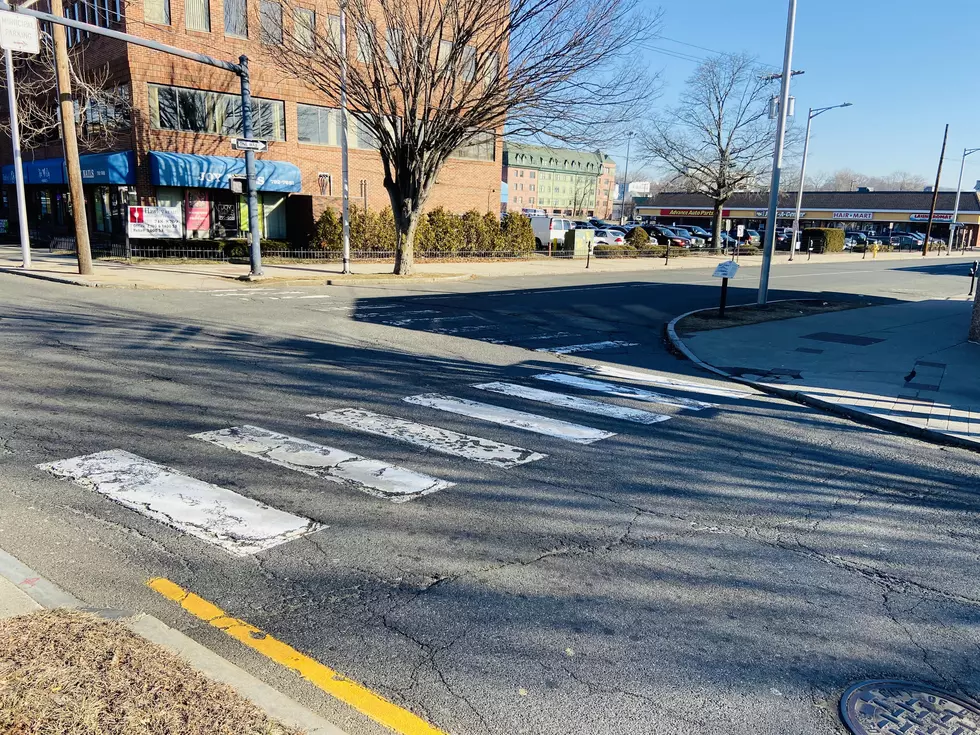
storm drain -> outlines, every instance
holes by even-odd
[[[840,708],[844,723],[854,735],[969,735],[980,734],[980,706],[976,703],[954,694],[942,691],[920,683],[892,680],[871,680],[852,685],[842,696]]]

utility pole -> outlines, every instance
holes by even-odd
[[[8,49],[4,49],[4,56],[8,94],[8,101],[12,143],[20,242],[22,255],[22,267],[26,269],[31,268],[30,238],[27,219],[25,187],[24,182],[16,95],[12,52]]]
[[[349,206],[349,166],[347,92],[347,80],[348,66],[347,55],[346,0],[340,0],[340,36],[341,76],[340,99],[342,175],[342,257],[343,261],[342,274],[350,274],[350,229]]]
[[[949,124],[947,124],[945,128],[944,138],[938,167],[936,181],[933,193],[932,201],[922,253],[923,258],[927,255],[930,236],[937,206],[942,170],[946,147],[948,138]]]
[[[624,168],[623,187],[623,193],[621,199],[621,210],[620,225],[625,224],[625,204],[628,187],[628,172],[630,149],[630,144],[632,139],[637,134],[633,131],[626,133],[627,141],[626,159]]]
[[[980,147],[971,149],[964,149],[959,176],[955,200],[953,217],[950,226],[950,231],[948,241],[947,254],[951,254],[956,227],[961,197],[962,187],[966,158],[974,153],[980,151]]]
[[[93,270],[87,219],[79,155],[74,106],[72,97],[71,82],[66,33],[62,25],[52,24],[52,32],[63,138],[66,155],[65,160],[75,232],[78,267],[78,272],[83,275],[91,275]],[[62,0],[51,0],[52,14],[63,18]]]
[[[844,103],[839,105],[809,110],[801,168],[800,181],[798,188],[789,260],[793,260],[799,237],[803,191],[804,187],[812,120],[821,114],[830,110],[851,106],[852,103]]]
[[[797,0],[789,0],[789,5],[783,71],[782,75],[775,148],[774,152],[769,207],[757,304],[763,305],[767,304],[770,272],[775,243],[780,179],[786,131],[786,123],[789,110],[790,87],[792,74],[792,60],[794,41]]]
[[[245,155],[245,163],[247,183],[247,207],[249,223],[250,243],[250,277],[258,277],[264,274],[261,259],[261,234],[258,213],[257,181],[254,150],[246,148]],[[251,103],[250,78],[247,55],[241,55],[239,59],[240,90],[242,110],[242,133],[245,139],[251,139],[253,134],[253,125]]]

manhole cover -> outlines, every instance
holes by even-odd
[[[872,680],[853,685],[842,696],[840,708],[843,721],[854,735],[967,735],[980,734],[980,706],[959,696],[918,683],[892,680]]]

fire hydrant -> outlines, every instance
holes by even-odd
[[[875,259],[878,251],[878,245],[877,243],[872,246],[872,249],[873,259]]]

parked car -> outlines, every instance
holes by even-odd
[[[674,231],[680,237],[688,239],[693,246],[703,246],[705,242],[703,238],[693,234],[690,230],[684,227],[676,226],[672,226],[670,229]]]
[[[594,230],[598,228],[590,222],[584,221],[573,221],[572,223],[573,229],[590,229]]]
[[[685,228],[693,235],[701,238],[707,242],[711,240],[711,232],[705,229],[698,226],[686,226],[685,224]]]
[[[899,233],[901,234],[892,235],[889,242],[893,246],[915,248],[921,247],[922,241],[915,237],[907,233]]]
[[[597,246],[601,244],[608,245],[623,245],[625,242],[625,238],[622,234],[615,230],[610,230],[596,229],[594,236],[594,242]]]
[[[762,241],[762,237],[758,231],[754,230],[746,229],[745,234],[747,238],[749,243],[753,245],[759,245]]]
[[[676,247],[690,247],[690,240],[682,237],[666,226],[653,224],[641,226],[651,238],[656,240],[659,245],[668,245]]]
[[[564,242],[565,234],[570,230],[574,229],[571,221],[567,219],[559,217],[539,216],[533,216],[530,218],[535,238],[536,248],[540,250],[546,249],[551,242],[556,241]]]
[[[536,216],[547,216],[545,210],[537,208],[525,208],[521,210],[522,214],[529,217]]]

